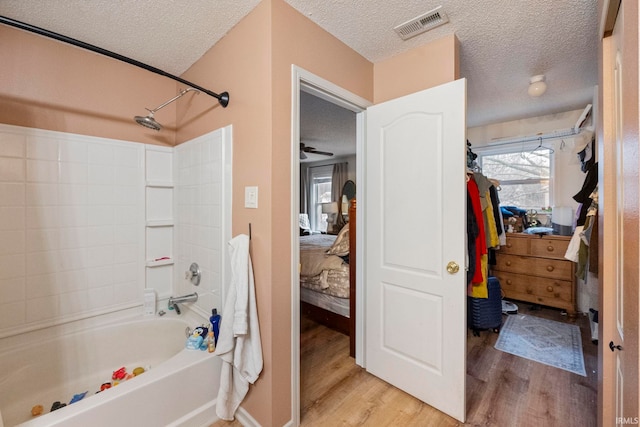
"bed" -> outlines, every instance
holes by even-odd
[[[356,224],[355,220],[356,202],[353,198],[350,203],[349,214],[350,220],[337,235],[316,234],[300,236],[300,282],[301,312],[317,322],[350,336],[350,355],[355,356],[355,240]]]

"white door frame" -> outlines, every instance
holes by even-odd
[[[356,113],[356,181],[358,186],[358,208],[356,212],[356,220],[359,228],[363,229],[362,223],[364,202],[363,198],[364,192],[364,167],[363,163],[364,155],[365,111],[372,103],[320,77],[297,66],[292,64],[291,153],[291,294],[291,399],[292,417],[289,425],[298,426],[300,422],[300,332],[299,326],[300,310],[299,257],[299,217],[300,195],[299,151],[300,131],[300,95],[301,90]],[[356,253],[356,311],[358,315],[356,319],[356,363],[364,367],[363,352],[363,334],[364,330],[363,315],[363,289],[362,285],[363,259],[363,250],[359,249]],[[356,244],[357,248],[363,248],[363,233],[357,233]]]

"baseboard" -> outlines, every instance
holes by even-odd
[[[236,412],[235,417],[244,427],[261,427],[261,426],[245,409],[241,407],[240,406]]]
[[[221,419],[216,415],[216,401],[214,400],[194,410],[168,425],[167,427],[191,427],[196,426],[203,427],[207,427]],[[262,427],[244,408],[239,407],[234,417],[245,427]],[[285,426],[293,425],[291,423],[287,423]]]

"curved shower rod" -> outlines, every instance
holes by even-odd
[[[227,91],[218,94],[186,80],[157,68],[133,59],[79,40],[54,32],[0,15],[0,23],[18,28],[60,41],[110,57],[130,64],[160,75],[167,77],[205,93],[217,99],[222,107],[227,107],[229,100],[229,94]]]

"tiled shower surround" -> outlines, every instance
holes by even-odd
[[[174,291],[172,283],[175,277],[184,277],[184,272],[172,271],[179,266],[170,264],[166,272],[147,267],[155,249],[147,237],[147,189],[145,152],[154,147],[143,144],[4,125],[0,125],[0,337],[140,305],[145,285],[156,289],[161,299]],[[207,237],[224,235],[214,227],[220,228],[221,192],[217,203],[207,196],[208,216],[191,213],[183,222],[173,217],[176,190],[168,183],[169,191],[155,198],[157,204],[170,206],[167,222],[175,221],[178,226],[169,228],[168,257],[177,259],[173,233],[187,225],[186,233],[206,231]],[[197,290],[203,297],[203,312],[219,299],[219,286],[221,240],[196,239],[199,250],[189,249],[189,255],[207,256],[197,261],[209,276]],[[191,158],[204,151],[212,154],[208,163],[200,156],[198,162],[203,171],[192,177],[188,188],[196,193],[215,184],[213,175],[222,176],[219,154],[212,153],[222,150],[218,137],[218,147],[208,146],[206,141],[195,144],[188,142],[179,149]],[[178,290],[193,292],[188,286],[177,283]],[[170,160],[175,154],[172,149],[164,149]],[[156,286],[153,274],[170,275],[165,278],[158,277]],[[217,275],[216,283],[214,288],[212,277]],[[218,157],[216,168],[212,163]]]

